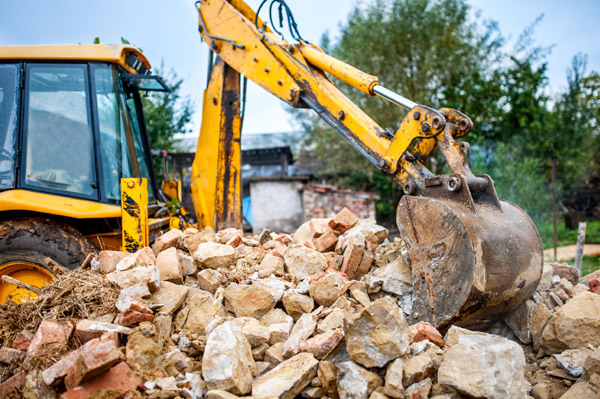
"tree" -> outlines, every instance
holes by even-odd
[[[326,33],[322,40],[322,46],[326,52],[379,78],[386,87],[419,103],[434,107],[448,106],[463,110],[474,119],[475,124],[497,118],[499,112],[497,104],[501,88],[495,66],[502,55],[500,51],[503,41],[494,22],[476,23],[470,21],[468,3],[464,0],[377,0],[355,8],[341,29],[340,38],[334,43]],[[326,160],[323,175],[336,176],[334,182],[358,189],[379,192],[381,199],[377,208],[379,220],[391,223],[395,220],[395,209],[402,192],[388,179],[383,177],[321,120],[311,114],[298,111],[297,116],[318,153]],[[382,99],[367,96],[340,82],[336,82],[343,92],[383,127],[396,131],[406,112]],[[486,132],[486,124],[481,123],[480,132]]]
[[[185,133],[191,120],[192,112],[192,104],[189,99],[181,97],[180,90],[183,79],[178,78],[175,72],[171,71],[167,76],[162,76],[163,65],[153,72],[162,77],[169,88],[171,92],[151,92],[142,98],[146,122],[146,126],[152,148],[160,150],[173,150],[177,140],[174,135],[181,133]]]

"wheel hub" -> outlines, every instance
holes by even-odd
[[[40,288],[49,285],[54,279],[54,275],[44,268],[36,264],[24,261],[15,261],[0,265],[0,277],[6,275],[25,283]],[[20,288],[10,283],[0,282],[0,303],[5,303],[9,300],[16,303],[22,303],[30,301],[37,297],[37,294],[24,288]]]

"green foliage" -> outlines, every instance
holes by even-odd
[[[176,74],[172,71],[166,76],[162,76],[163,67],[154,70],[154,74],[161,75],[171,92],[151,92],[142,98],[147,129],[149,136],[152,149],[168,150],[167,151],[173,150],[176,142],[175,135],[179,133],[185,133],[192,116],[192,104],[190,100],[181,97],[180,90],[183,79],[178,78]]]
[[[576,244],[578,231],[575,229],[571,230],[566,228],[564,223],[562,220],[558,220],[557,227],[557,247]],[[587,221],[586,238],[586,243],[591,243],[600,244],[600,220]],[[553,226],[550,221],[539,226],[539,232],[542,239],[543,247],[545,249],[553,248]]]
[[[566,229],[564,222],[560,219],[557,224],[557,247],[576,244],[578,231],[576,229],[572,230]],[[585,243],[594,244],[600,244],[600,220],[587,221],[586,238]],[[544,249],[549,249],[553,248],[553,224],[549,222],[539,225],[539,231]],[[582,262],[582,276],[590,273],[596,270],[600,269],[600,256],[588,257],[584,256]],[[574,264],[574,259],[566,262],[572,265]]]
[[[598,170],[599,161],[594,159],[600,152],[600,136],[598,126],[600,115],[600,74],[586,72],[586,58],[581,55],[575,56],[568,77],[568,89],[554,98],[548,96],[546,56],[551,49],[535,46],[534,30],[542,15],[525,29],[512,50],[506,50],[496,23],[482,20],[478,14],[474,21],[467,0],[372,0],[356,7],[341,28],[340,37],[334,40],[325,33],[321,42],[323,49],[337,58],[379,77],[384,86],[416,102],[436,108],[444,106],[458,109],[470,116],[477,129],[466,138],[472,144],[471,161],[474,172],[488,174],[494,179],[499,196],[524,208],[540,226],[548,221],[551,214],[551,198],[550,183],[552,159],[557,160],[558,194],[581,185]],[[396,203],[401,194],[390,180],[381,176],[360,154],[352,149],[328,125],[311,113],[294,111],[297,119],[307,133],[313,147],[326,162],[321,175],[333,183],[378,193],[381,199],[377,208],[379,221],[393,223]],[[370,97],[336,80],[342,91],[383,127],[396,130],[404,115],[402,110],[376,97]],[[434,153],[438,164],[445,165],[439,154]]]
[[[179,209],[183,208],[182,207],[182,205],[177,197],[173,197],[166,203],[167,209],[168,207],[168,212],[170,216],[174,216],[178,214]]]
[[[600,269],[600,256],[596,256],[594,257],[583,257],[582,262],[582,268],[581,275],[584,276],[593,272]],[[573,264],[574,261],[570,261],[569,264]]]

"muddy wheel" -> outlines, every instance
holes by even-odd
[[[0,222],[0,276],[7,275],[18,280],[36,287],[40,287],[49,284],[55,277],[45,260],[48,256],[60,266],[69,269],[74,269],[80,265],[88,254],[96,251],[95,247],[75,229],[67,225],[40,218],[25,218]],[[0,283],[0,303],[4,303],[10,295],[14,301],[21,302],[32,298],[36,295],[24,288],[18,288],[11,284]]]

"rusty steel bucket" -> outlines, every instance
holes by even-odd
[[[482,328],[515,309],[533,294],[541,277],[543,265],[543,254],[540,236],[533,222],[525,212],[515,205],[498,199],[491,179],[487,176],[477,176],[477,180],[487,182],[479,187],[469,186],[467,179],[459,174],[432,177],[425,180],[419,196],[405,195],[398,204],[397,221],[401,236],[407,247],[407,261],[412,268],[413,290],[412,322],[427,321],[443,331],[452,324],[472,328]]]

